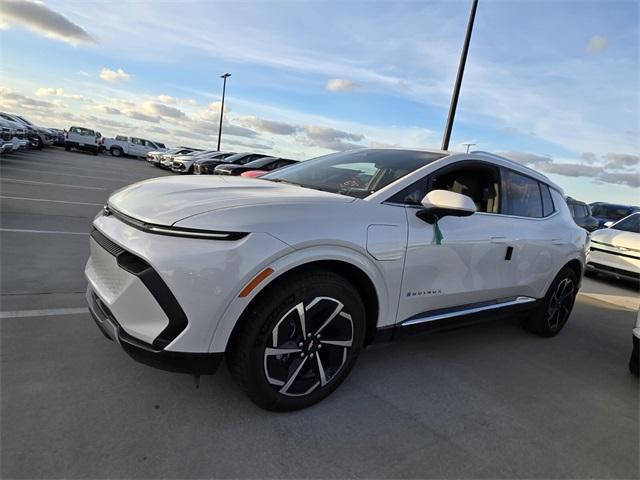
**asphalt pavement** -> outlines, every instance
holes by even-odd
[[[138,180],[169,174],[138,160],[50,149],[0,157],[0,267],[1,399],[0,476],[4,478],[575,478],[639,478],[639,430],[638,381],[628,373],[627,364],[631,348],[631,329],[637,316],[638,294],[637,285],[600,278],[586,279],[569,322],[559,336],[546,340],[524,332],[517,319],[482,324],[367,349],[344,384],[322,403],[301,412],[273,414],[255,407],[234,384],[224,364],[216,376],[202,377],[199,389],[191,376],[161,372],[133,362],[118,346],[104,338],[87,313],[84,303],[85,280],[82,272],[88,255],[88,233],[91,221],[113,190]]]

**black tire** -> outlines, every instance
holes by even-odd
[[[122,156],[123,152],[121,148],[114,147],[110,149],[111,156],[118,157]]]
[[[97,149],[92,152],[94,156],[97,156],[99,152],[99,150]]]
[[[551,284],[540,306],[533,311],[527,319],[525,325],[527,329],[543,337],[550,337],[554,336],[560,332],[566,323],[571,313],[578,290],[578,285],[576,273],[570,267],[564,267],[555,278]]]
[[[67,145],[65,145],[65,151],[70,151],[71,147]]]
[[[365,333],[365,311],[362,301],[353,286],[343,278],[328,271],[316,269],[287,275],[265,289],[252,303],[241,319],[232,336],[227,353],[227,364],[236,381],[254,403],[268,410],[279,411],[294,410],[307,407],[323,399],[335,390],[350,372],[363,346]],[[287,350],[286,354],[276,354],[276,350]],[[303,323],[299,314],[301,309],[305,318]]]
[[[44,145],[44,144],[43,140],[39,137],[37,139],[37,149],[39,150],[43,149]]]

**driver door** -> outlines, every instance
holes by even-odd
[[[413,185],[403,192],[408,225],[408,243],[397,320],[399,322],[437,310],[454,307],[463,307],[503,298],[509,295],[505,272],[508,254],[510,231],[508,219],[492,212],[498,212],[501,192],[499,169],[473,161],[446,167]],[[422,208],[415,205],[416,199],[435,189],[444,189],[468,195],[475,201],[478,212],[466,217],[444,216],[437,223],[443,238],[439,245],[436,239],[436,227],[419,218],[416,214]]]

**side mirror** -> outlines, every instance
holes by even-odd
[[[426,195],[421,202],[424,208],[416,214],[419,218],[431,224],[440,218],[447,216],[453,216],[462,217],[469,216],[476,212],[476,208],[472,199],[465,195],[445,190],[433,190]]]
[[[604,223],[604,227],[606,228],[610,228],[615,222],[611,221],[608,221]]]

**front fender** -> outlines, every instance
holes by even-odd
[[[398,292],[393,289],[389,289],[386,280],[388,273],[384,272],[385,268],[362,251],[342,245],[323,245],[321,246],[311,246],[286,252],[281,258],[259,266],[238,285],[237,292],[220,319],[213,334],[209,348],[209,352],[221,352],[225,351],[233,329],[249,304],[266,287],[286,273],[299,266],[319,261],[339,261],[347,263],[360,269],[368,276],[375,288],[379,303],[379,315],[375,322],[378,326],[394,322],[397,308]],[[271,268],[275,271],[246,297],[242,298],[238,296],[246,284],[267,267]],[[385,262],[387,268],[394,262]],[[401,267],[398,274],[401,275]]]

